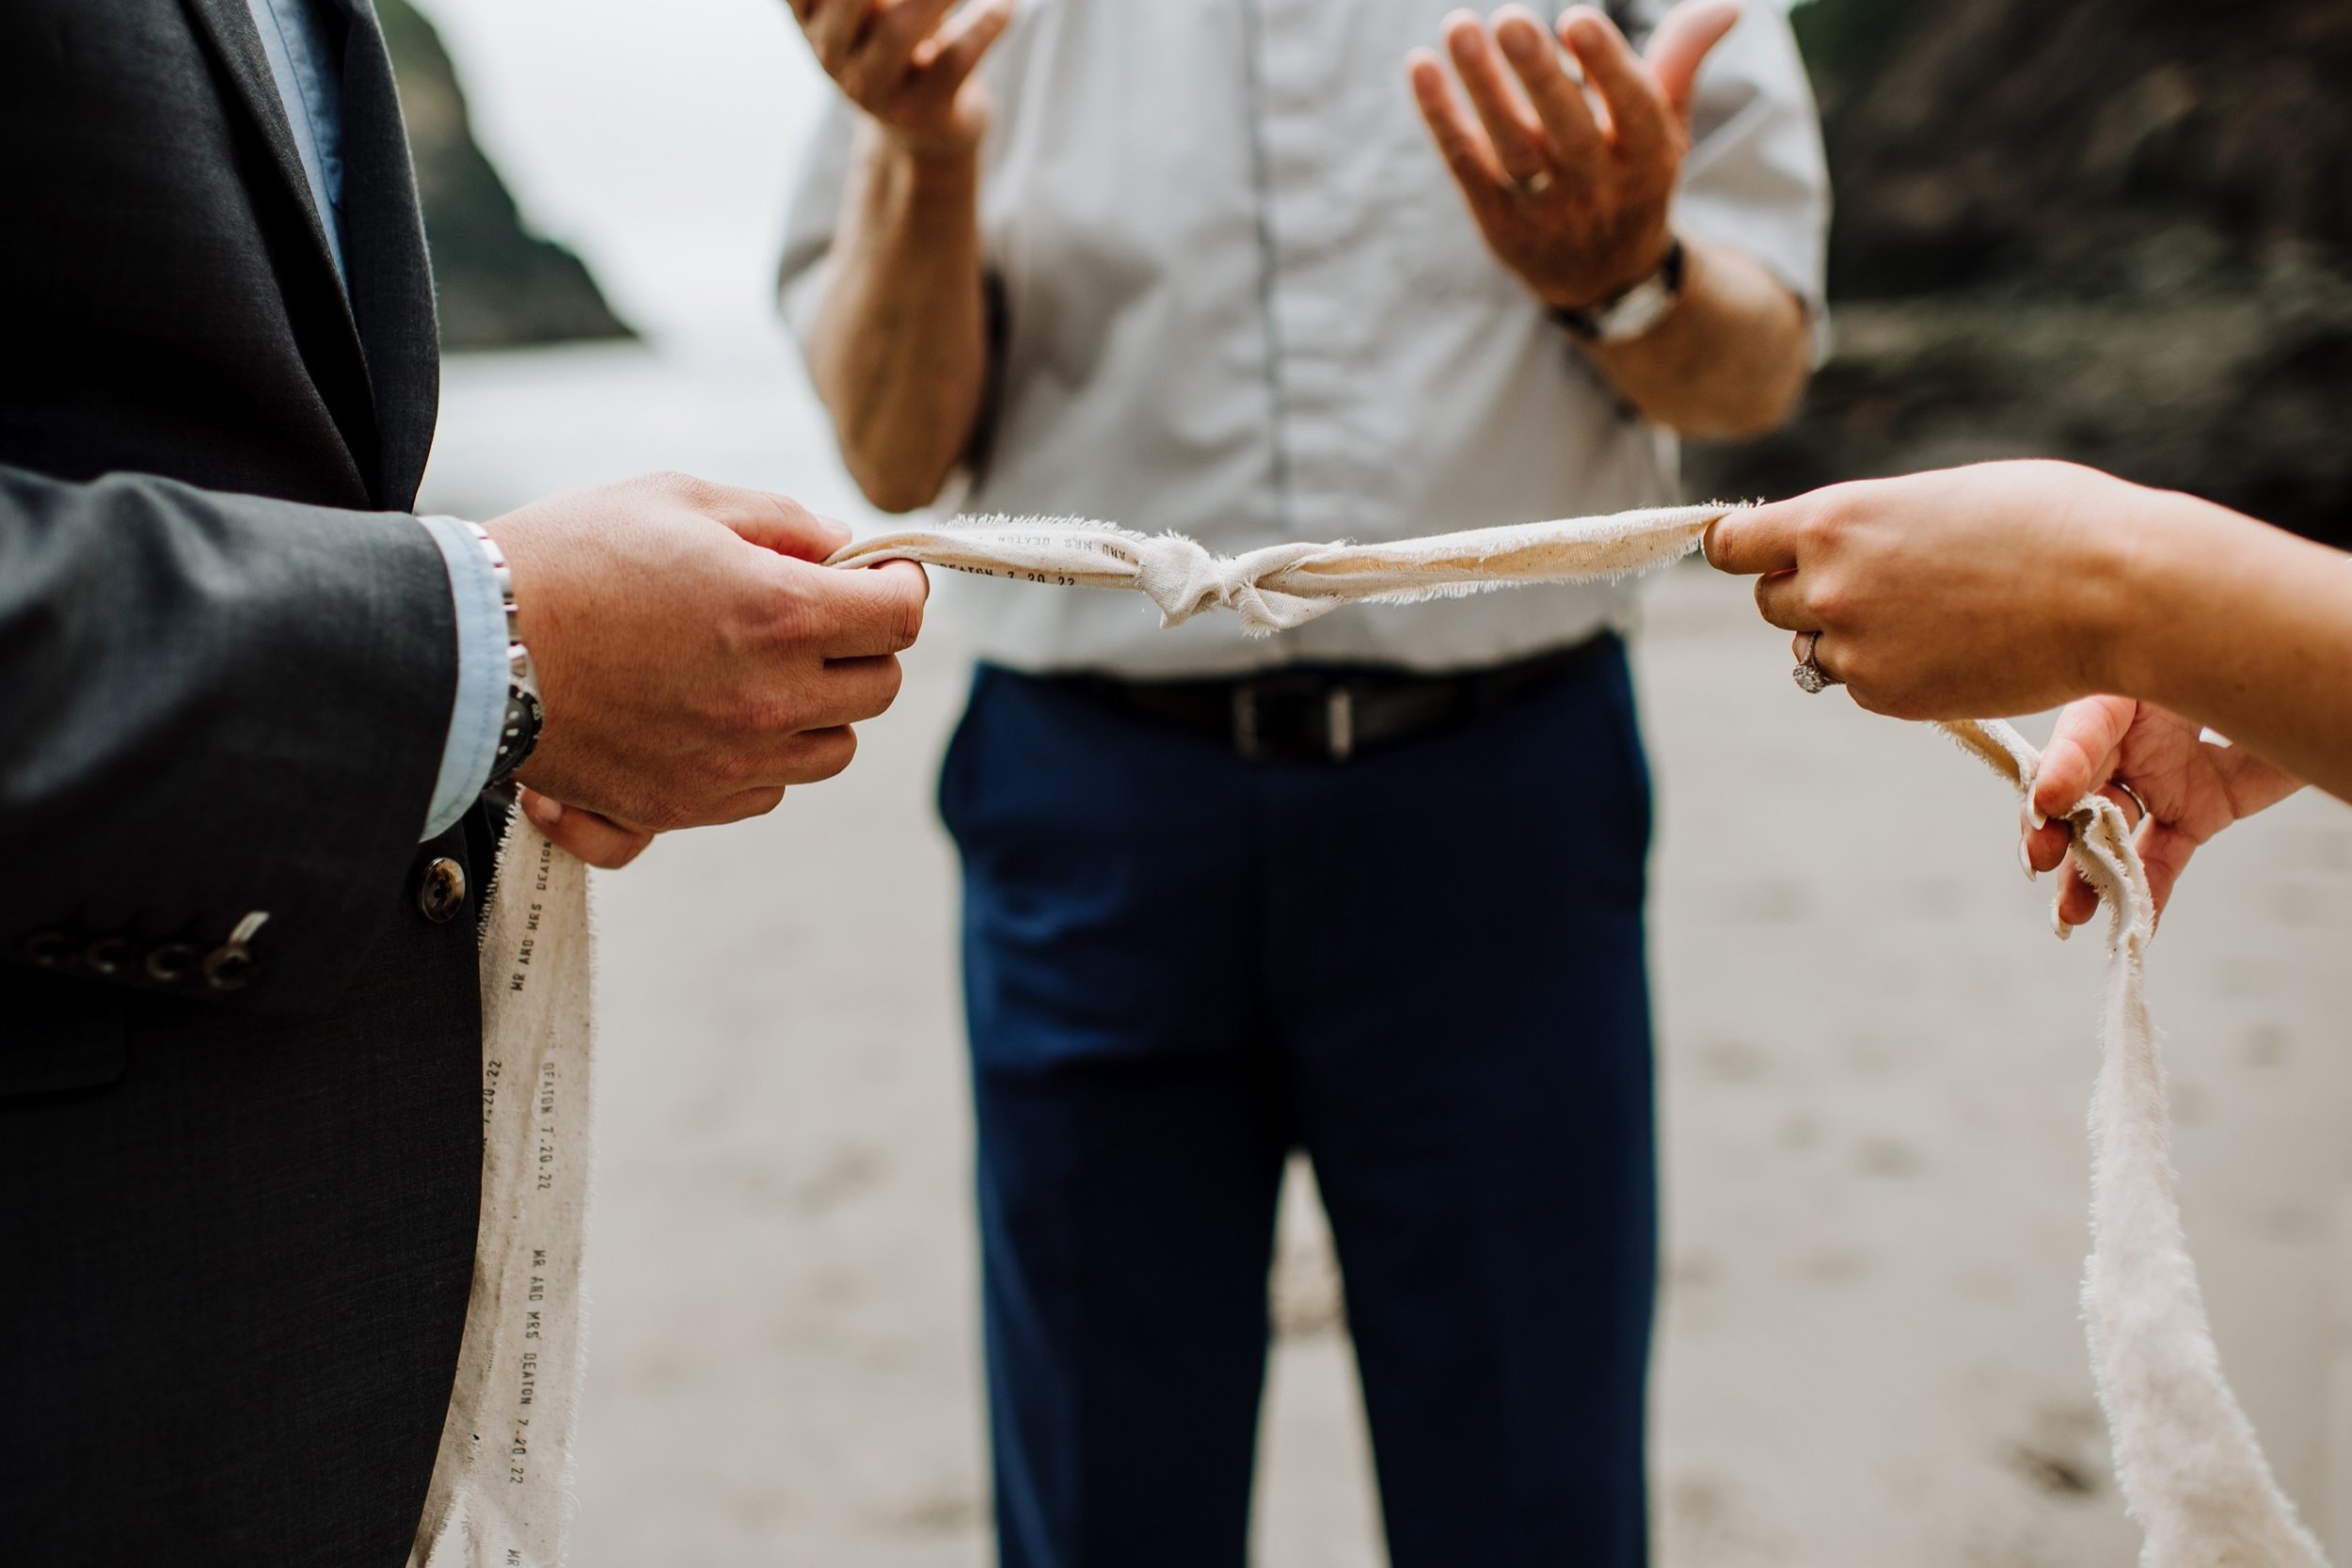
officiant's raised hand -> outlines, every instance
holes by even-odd
[[[1454,11],[1443,22],[1443,40],[1475,117],[1466,116],[1437,52],[1417,48],[1408,57],[1409,79],[1422,115],[1492,251],[1549,307],[1581,310],[1609,300],[1657,273],[1673,245],[1668,208],[1690,141],[1690,105],[1699,64],[1740,18],[1737,0],[1692,0],[1668,13],[1640,55],[1602,12],[1581,5],[1561,16],[1556,36],[1522,5],[1496,11],[1491,29],[1471,10]]]
[[[1701,65],[1741,17],[1738,0],[1687,0],[1661,19],[1640,55],[1604,14],[1587,6],[1565,12],[1555,34],[1520,5],[1496,11],[1491,29],[1470,10],[1451,12],[1443,28],[1453,71],[1428,48],[1408,55],[1409,83],[1433,137],[1492,254],[1574,332],[1580,347],[1622,400],[1650,423],[1693,436],[1739,439],[1770,431],[1788,416],[1810,371],[1811,344],[1806,308],[1785,280],[1734,233],[1678,239],[1669,220],[1687,152]],[[1466,114],[1453,82],[1457,73],[1471,108]]]
[[[986,128],[989,106],[984,84],[973,75],[974,68],[1011,20],[1015,0],[969,0],[958,9],[958,0],[791,0],[792,8],[820,64],[846,95],[870,117],[882,134],[914,154],[961,155],[976,148]]]
[[[653,831],[730,822],[772,810],[789,785],[829,779],[850,765],[857,742],[851,725],[883,713],[899,690],[898,653],[914,643],[921,626],[928,584],[919,567],[901,562],[872,570],[842,571],[817,564],[849,540],[848,531],[779,496],[669,474],[550,496],[485,525],[511,563],[520,636],[537,667],[546,715],[539,743],[519,773],[534,820],[581,859],[610,866],[632,857]]]

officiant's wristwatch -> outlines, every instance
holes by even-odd
[[[1584,309],[1553,308],[1549,317],[1581,341],[1596,343],[1619,343],[1637,339],[1651,330],[1671,310],[1681,295],[1686,267],[1685,247],[1677,238],[1655,273],[1610,298]]]
[[[508,681],[504,711],[488,784],[492,790],[506,786],[530,756],[539,738],[544,716],[536,673],[529,652],[518,634],[516,607],[511,571],[499,545],[481,526],[468,521],[466,525],[487,558],[497,582],[506,625]]]

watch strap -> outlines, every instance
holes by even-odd
[[[490,788],[503,787],[525,763],[538,741],[544,716],[534,664],[518,633],[518,614],[511,570],[498,543],[479,525],[468,521],[467,526],[490,564],[498,588],[506,623],[508,676],[506,699],[489,780]]]
[[[1605,300],[1582,309],[1554,308],[1548,311],[1549,318],[1581,341],[1597,343],[1620,342],[1638,339],[1659,324],[1680,297],[1686,270],[1686,251],[1677,238],[1653,274]]]

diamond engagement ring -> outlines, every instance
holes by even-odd
[[[1799,688],[1808,694],[1818,694],[1830,687],[1841,683],[1821,669],[1815,658],[1820,633],[1817,631],[1805,634],[1808,639],[1803,655],[1791,676]]]

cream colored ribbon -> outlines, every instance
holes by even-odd
[[[474,1275],[454,1386],[409,1568],[549,1568],[564,1559],[584,1355],[581,1260],[592,1178],[591,933],[584,866],[516,811],[510,816],[481,937],[484,1163]]]
[[[1150,536],[1082,519],[983,517],[944,529],[890,532],[852,543],[832,558],[829,565],[861,566],[901,558],[968,573],[1057,585],[1134,589],[1159,607],[1165,626],[1173,626],[1215,608],[1231,609],[1255,636],[1293,628],[1350,602],[1400,602],[1538,583],[1586,582],[1629,577],[1678,559],[1695,549],[1706,528],[1730,508],[1706,505],[1629,512],[1607,516],[1478,530],[1381,545],[1285,543],[1226,558],[1177,534]]]
[[[2090,1361],[2110,1431],[2116,1471],[2128,1509],[2144,1528],[2143,1568],[2317,1568],[2327,1560],[2275,1481],[2250,1424],[2223,1376],[2181,1222],[2169,1156],[2169,1117],[2156,1040],[2145,997],[2144,958],[2154,914],[2144,870],[2118,807],[2093,794],[2067,813],[2075,859],[2110,911],[2110,950],[2101,1029],[2102,1064],[2090,1108],[2092,1245],[2082,1292]],[[1707,526],[1735,508],[1713,504],[1487,529],[1375,546],[1289,544],[1223,558],[1181,536],[1149,537],[1085,520],[988,518],[943,529],[888,533],[851,544],[833,559],[847,567],[902,558],[966,572],[1062,585],[1127,588],[1147,594],[1171,626],[1214,607],[1231,609],[1258,635],[1295,626],[1352,600],[1401,601],[1508,586],[1614,579],[1673,562],[1697,549]],[[1988,720],[1938,726],[2028,796],[2040,754],[2009,725]]]
[[[2065,816],[2074,839],[2072,856],[2108,909],[2110,948],[2101,1020],[2101,1064],[2090,1112],[2091,1245],[2081,1298],[2091,1365],[2108,1423],[2117,1477],[2128,1508],[2146,1532],[2141,1560],[2146,1568],[2321,1568],[2327,1558],[2280,1488],[2221,1369],[2181,1220],[2169,1151],[2170,1125],[2163,1065],[2145,993],[2145,954],[2153,931],[2154,905],[2145,870],[2120,807],[2095,793],[2077,802]],[[1937,726],[2014,784],[2021,801],[2029,801],[2040,753],[2006,722],[1951,721]]]
[[[580,1254],[590,1187],[590,942],[584,869],[518,815],[512,820],[485,925],[483,946],[485,1165],[476,1269],[455,1389],[411,1568],[549,1568],[563,1560],[582,1355]],[[2144,870],[2117,807],[2094,794],[2066,814],[2078,863],[2111,911],[2100,1065],[2090,1109],[2092,1246],[2082,1293],[2087,1337],[2125,1504],[2144,1528],[2143,1568],[2322,1568],[2326,1558],[2280,1490],[2222,1372],[2182,1228],[2169,1158],[2169,1117],[2143,972],[2153,911]],[[860,540],[833,558],[845,568],[903,558],[963,571],[1057,585],[1116,587],[1144,592],[1171,626],[1214,608],[1231,609],[1260,635],[1297,626],[1351,600],[1397,601],[1531,584],[1624,578],[1687,556],[1727,506],[1714,504],[1489,529],[1377,546],[1284,544],[1237,557],[1216,557],[1190,540],[1067,519],[998,519]],[[1939,726],[2027,796],[2040,755],[2007,723],[1965,721]]]

